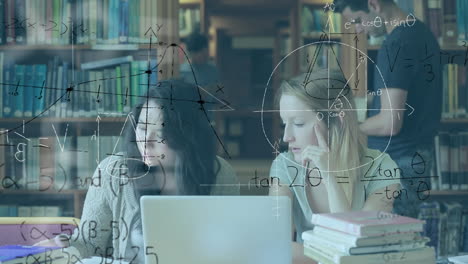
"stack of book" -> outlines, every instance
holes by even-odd
[[[433,248],[425,246],[430,239],[419,234],[423,229],[424,221],[384,212],[368,211],[370,212],[358,211],[356,212],[325,214],[314,214],[311,221],[315,226],[313,230],[307,231],[302,234],[304,242],[304,254],[309,257],[323,264],[334,263],[340,264],[353,263],[359,263],[363,264],[370,263],[435,263],[435,253]]]

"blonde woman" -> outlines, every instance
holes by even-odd
[[[269,195],[282,195],[289,196],[293,202],[293,222],[296,236],[293,248],[294,264],[308,261],[303,254],[301,233],[314,228],[310,221],[313,213],[329,213],[359,210],[371,210],[392,211],[394,195],[400,187],[400,172],[391,157],[377,150],[367,149],[361,136],[351,90],[342,74],[333,71],[322,70],[284,82],[277,93],[280,116],[284,125],[283,141],[288,144],[288,151],[280,154],[273,162],[270,172],[273,182],[280,182],[270,187]]]

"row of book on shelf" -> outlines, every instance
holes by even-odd
[[[440,132],[435,138],[435,147],[436,175],[438,175],[438,181],[433,184],[432,189],[449,190],[468,190],[468,132],[456,132],[452,133],[446,132]]]
[[[2,204],[0,207],[0,217],[59,217],[67,215],[67,212],[63,211],[61,206],[34,206],[16,205],[10,204],[12,205],[6,205]]]
[[[131,108],[138,103],[147,89],[148,79],[146,72],[149,66],[152,71],[149,85],[156,84],[157,80],[157,68],[155,60],[151,60],[150,66],[147,61],[135,61],[132,56],[121,57],[91,62],[83,63],[80,70],[73,69],[69,62],[61,60],[56,56],[46,64],[23,65],[11,63],[3,63],[4,53],[0,53],[0,83],[2,83],[2,91],[0,95],[0,117],[6,118],[13,117],[18,118],[38,116],[59,117],[93,117],[99,112],[107,112],[128,113]]]
[[[415,17],[425,22],[429,27],[441,44],[446,45],[451,45],[459,43],[468,39],[468,19],[466,15],[468,11],[468,3],[464,0],[396,0],[396,2],[401,8],[407,12],[415,15]]]
[[[450,44],[455,44],[459,41],[467,41],[468,32],[467,34],[468,26],[468,19],[466,16],[468,9],[468,3],[464,0],[428,0],[426,8],[427,12],[426,20],[434,34],[439,38],[439,42],[445,45]]]
[[[0,44],[25,44],[29,45],[42,44],[62,45],[69,44],[108,44],[131,43],[148,43],[150,35],[156,36],[158,29],[157,17],[158,1],[148,0],[104,0],[100,1],[90,0],[39,0],[35,1],[19,0],[0,0],[1,12],[0,11],[0,21],[4,22],[0,26]]]
[[[446,203],[430,202],[421,204],[418,219],[398,215],[385,212],[362,211],[328,214],[314,214],[311,220],[314,225],[314,229],[302,233],[304,251],[305,255],[321,263],[343,264],[348,263],[435,263],[436,258],[461,255],[468,253],[468,208],[463,208],[461,204],[454,202]]]
[[[26,138],[17,136],[9,135],[7,140],[6,135],[0,135],[0,162],[5,165],[0,168],[0,189],[15,190],[32,190],[44,192],[49,191],[59,192],[70,189],[87,189],[90,185],[101,186],[102,179],[92,179],[93,174],[97,168],[100,161],[120,151],[122,145],[123,137],[115,136],[101,136],[97,137],[87,136],[76,136],[40,138]]]

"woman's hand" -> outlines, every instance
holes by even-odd
[[[303,150],[302,155],[302,165],[310,170],[312,166],[309,167],[308,165],[309,161],[314,166],[319,168],[322,174],[328,171],[328,157],[329,149],[325,135],[326,128],[321,128],[322,124],[319,121],[314,127],[314,137],[316,137],[317,145],[309,145]]]
[[[48,240],[44,240],[34,244],[34,246],[51,247],[58,247],[65,248],[70,246],[69,240],[67,236],[62,235],[58,235]]]

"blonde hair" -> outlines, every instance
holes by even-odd
[[[322,69],[313,72],[309,74],[304,74],[282,83],[276,95],[277,102],[279,102],[281,96],[286,94],[294,96],[310,107],[327,126],[329,131],[329,138],[328,143],[330,151],[330,176],[339,177],[337,182],[347,182],[347,184],[340,184],[346,195],[350,205],[352,204],[353,191],[355,184],[359,178],[361,170],[361,163],[364,153],[364,139],[358,125],[357,115],[351,89],[347,84],[347,81],[341,72]]]

